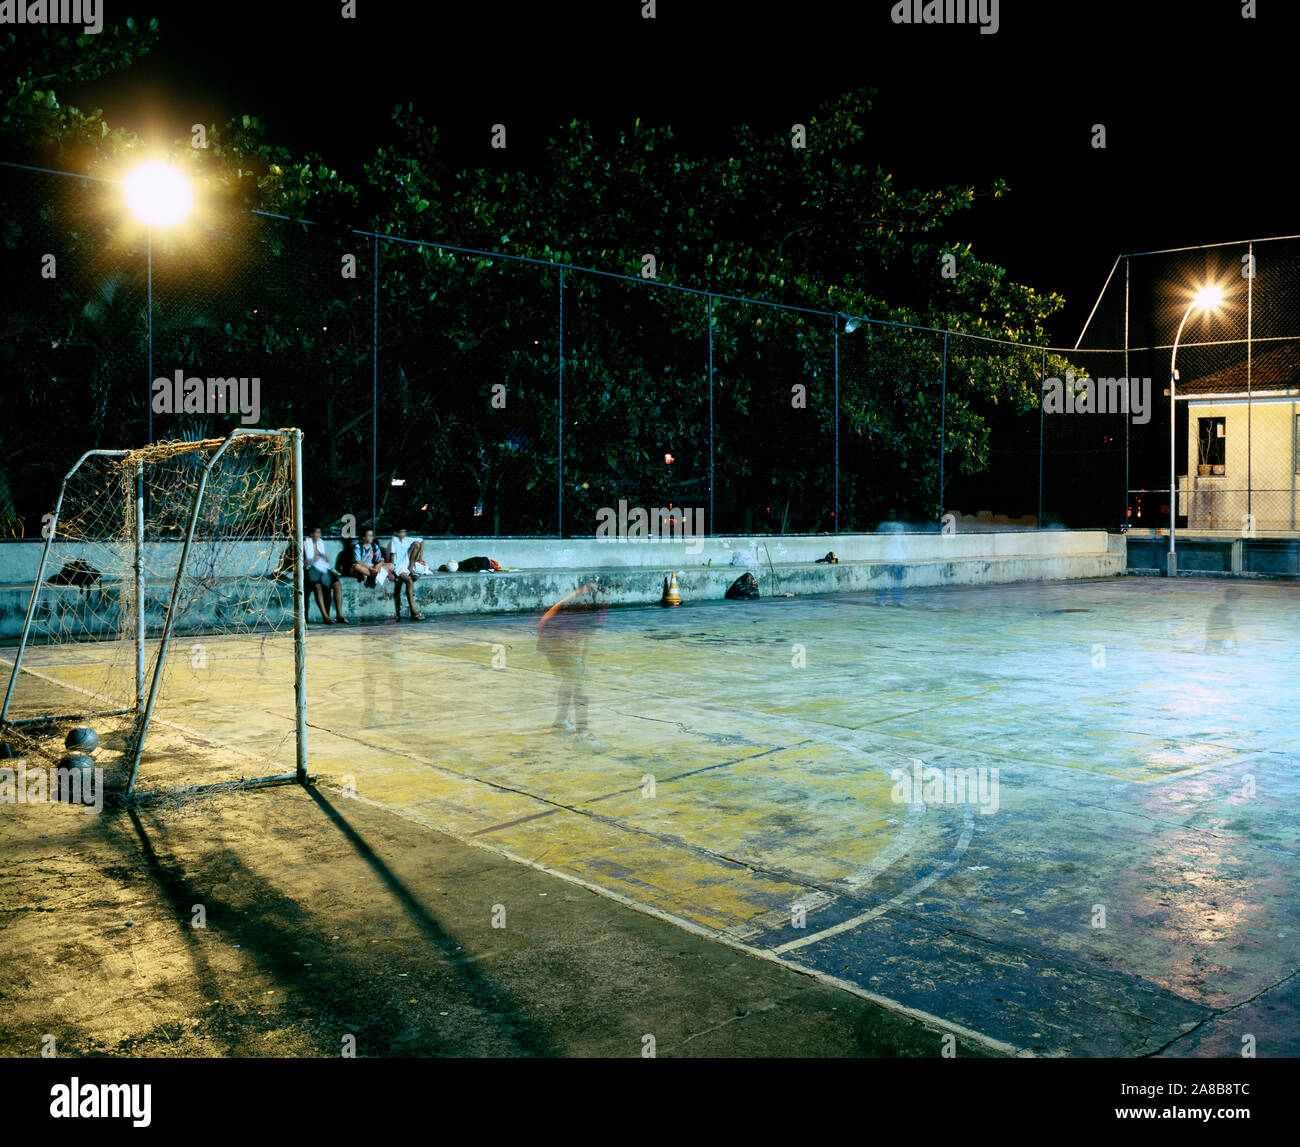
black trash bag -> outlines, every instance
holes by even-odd
[[[460,572],[485,572],[493,570],[492,563],[490,559],[486,557],[479,556],[463,560],[458,563],[458,568]]]
[[[99,581],[103,575],[82,559],[74,559],[65,563],[61,570],[47,578],[49,584],[76,586],[84,590]]]
[[[748,572],[736,579],[728,589],[724,597],[728,600],[741,600],[756,599],[760,597],[758,584],[753,574]]]

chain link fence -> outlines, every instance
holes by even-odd
[[[180,227],[154,233],[131,219],[119,184],[0,165],[3,401],[0,524],[8,536],[36,537],[60,477],[85,449],[217,436],[236,424],[302,427],[308,519],[331,533],[346,525],[446,536],[590,536],[612,515],[621,524],[639,507],[659,522],[714,534],[861,532],[892,522],[934,530],[951,514],[961,527],[1158,527],[1169,517],[1169,360],[1183,307],[1179,290],[1210,280],[1226,284],[1221,311],[1189,317],[1179,344],[1173,437],[1179,529],[1295,536],[1300,451],[1295,379],[1300,357],[1292,284],[1300,273],[1298,241],[1276,240],[1120,259],[1076,348],[1064,351],[705,292],[639,278],[302,222],[226,206],[200,209]],[[229,401],[213,407],[211,379]]]
[[[1291,237],[1150,252],[1119,258],[1080,341],[1079,359],[1117,358],[1101,348],[1120,346],[1124,361],[1113,371],[1150,390],[1150,401],[1125,423],[1126,522],[1132,527],[1159,531],[1161,542],[1152,544],[1149,565],[1160,565],[1171,533],[1188,541],[1190,560],[1214,572],[1297,572],[1295,539],[1300,536],[1300,323],[1296,286],[1300,281],[1300,238]],[[1230,542],[1242,542],[1240,556],[1232,558]]]

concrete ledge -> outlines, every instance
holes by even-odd
[[[1110,544],[1106,531],[1034,531],[908,532],[902,528],[894,532],[829,536],[786,535],[763,537],[696,537],[688,539],[613,539],[425,538],[425,555],[431,567],[484,554],[508,569],[638,568],[656,570],[698,565],[728,566],[734,558],[751,566],[811,563],[833,550],[843,562],[925,561],[1003,556],[1107,553]],[[71,557],[81,558],[98,570],[130,570],[132,555],[129,545],[98,542],[75,543],[58,540],[51,549],[49,574]],[[0,584],[30,583],[35,579],[42,549],[41,541],[0,540]],[[225,568],[268,569],[277,563],[286,543],[270,540],[222,543],[221,562]],[[148,543],[145,547],[144,567],[159,579],[173,573],[182,547],[178,541]],[[326,552],[332,562],[343,547],[342,539],[325,539]],[[206,543],[197,541],[201,553]]]
[[[786,592],[797,596],[921,587],[1113,576],[1123,573],[1123,555],[1100,553],[1076,556],[1013,555],[972,560],[932,561],[899,563],[843,562],[837,565],[806,563],[766,566],[753,571],[763,597]],[[596,575],[609,587],[613,605],[658,604],[669,568],[645,569],[594,566],[582,568],[516,571],[488,574],[435,574],[415,582],[416,607],[426,615],[440,613],[541,612]],[[728,587],[746,571],[743,567],[676,566],[677,581],[683,600],[722,600]],[[393,611],[392,595],[351,582],[344,587],[344,611],[364,620],[388,617]],[[320,618],[314,606],[310,617]]]
[[[645,605],[659,602],[664,578],[675,570],[684,601],[718,601],[747,567],[715,564],[644,567],[599,564],[490,573],[432,574],[415,582],[416,607],[428,617],[441,614],[543,611],[597,574],[609,588],[614,605]],[[886,591],[936,586],[1103,577],[1124,573],[1125,556],[1105,547],[1090,553],[1020,553],[894,561],[844,561],[835,565],[807,562],[763,565],[753,570],[764,597],[784,592],[798,596],[843,592]],[[37,640],[58,634],[91,633],[106,635],[118,631],[123,617],[117,585],[82,592],[74,587],[45,586],[40,596],[34,629]],[[182,620],[179,632],[250,623],[248,593],[223,592],[219,584],[211,599],[192,608]],[[344,615],[359,620],[382,620],[394,615],[392,585],[371,589],[353,579],[343,579]],[[287,627],[292,617],[292,589],[287,582],[259,579],[251,599],[252,610],[271,624]],[[0,638],[13,639],[20,635],[31,585],[0,585]],[[161,631],[170,585],[160,579],[147,585],[146,620],[151,637]],[[318,623],[320,614],[314,604],[309,606],[309,619]]]

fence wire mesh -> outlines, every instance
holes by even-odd
[[[130,221],[119,184],[0,165],[3,401],[0,526],[8,536],[36,536],[60,476],[84,449],[214,437],[239,424],[303,428],[308,523],[455,536],[588,536],[619,505],[696,513],[693,528],[716,534],[869,532],[890,521],[935,530],[949,514],[965,525],[1166,528],[1173,484],[1177,529],[1260,538],[1296,536],[1299,507],[1300,239],[1269,240],[1119,258],[1077,347],[1065,351],[675,288],[655,281],[290,220],[232,208],[210,208],[182,227],[156,234]],[[188,403],[189,380],[234,382],[228,409]],[[1222,306],[1182,318],[1194,289],[1208,282],[1223,287]],[[1169,361],[1178,338],[1178,374],[1171,414]]]
[[[1150,407],[1125,422],[1126,520],[1131,526],[1169,530],[1172,490],[1174,532],[1257,541],[1297,535],[1300,415],[1300,315],[1297,310],[1300,275],[1300,239],[1280,238],[1121,257],[1081,341],[1080,358],[1087,360],[1118,340],[1125,357],[1123,375],[1151,389]],[[1214,290],[1209,298],[1197,294],[1207,288]]]

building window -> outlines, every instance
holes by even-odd
[[[1226,452],[1225,417],[1203,417],[1198,419],[1198,467],[1200,473],[1224,473]]]

